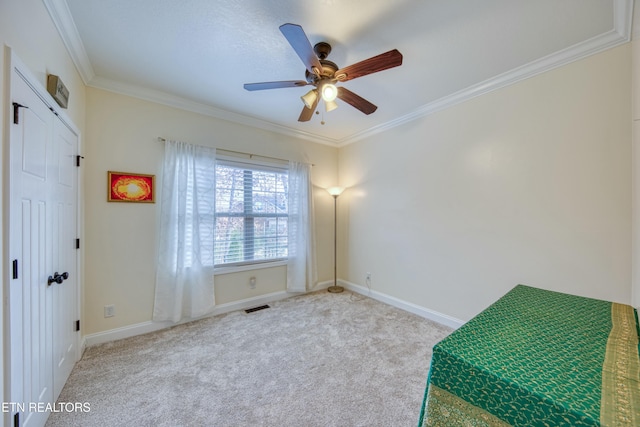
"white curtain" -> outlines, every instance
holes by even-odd
[[[314,287],[317,282],[317,274],[315,258],[315,226],[312,188],[310,176],[311,165],[290,161],[289,166],[288,197],[288,207],[289,211],[288,222],[288,252],[287,275],[287,290],[291,292],[304,292]]]
[[[214,298],[213,247],[215,224],[215,149],[174,141],[166,141],[162,183],[161,215],[158,233],[158,252],[153,320],[178,322],[183,319],[194,318],[211,313],[215,304]]]

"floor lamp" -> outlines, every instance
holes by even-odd
[[[343,287],[337,285],[337,200],[338,196],[345,190],[341,187],[332,187],[327,189],[329,193],[334,199],[334,281],[333,286],[328,287],[328,291],[332,293],[339,293],[344,291]]]

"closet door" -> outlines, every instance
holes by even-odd
[[[53,320],[53,290],[48,284],[48,276],[53,274],[52,229],[51,205],[48,193],[48,182],[51,178],[53,121],[55,116],[15,70],[12,76],[11,94],[14,112],[10,126],[10,254],[12,261],[9,310],[10,314],[10,397],[12,402],[19,402],[26,406],[19,415],[21,426],[41,426],[46,421],[47,412],[29,411],[28,405],[46,404],[54,400],[53,383],[52,342]]]
[[[9,253],[12,270],[9,279],[9,333],[10,350],[9,401],[22,404],[11,408],[14,424],[22,426],[43,426],[76,361],[78,340],[76,325],[78,318],[78,273],[76,244],[78,217],[78,183],[76,161],[79,137],[53,112],[42,96],[15,67],[11,75],[11,97],[13,110],[10,125],[9,166],[10,170],[9,233]]]
[[[77,294],[76,259],[77,189],[77,176],[76,157],[78,140],[76,135],[57,118],[54,122],[54,133],[52,141],[53,153],[52,176],[48,181],[49,187],[48,191],[52,208],[53,260],[52,264],[54,271],[66,278],[60,283],[54,282],[53,287],[53,362],[54,398],[59,395],[75,363],[77,339],[76,322],[78,318],[77,309]]]

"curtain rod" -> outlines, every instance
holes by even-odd
[[[224,152],[237,154],[249,156],[250,160],[254,157],[258,157],[268,159],[286,162],[289,162],[289,160],[275,157],[260,155],[249,153],[238,151],[224,149],[216,148],[217,151],[221,151]],[[166,142],[166,139],[162,137],[157,137],[158,142]],[[315,166],[315,164],[311,164],[311,166]]]

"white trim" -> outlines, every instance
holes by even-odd
[[[636,8],[634,4],[634,6],[631,15],[632,24],[631,35],[632,40],[636,40],[640,39],[640,8]]]
[[[640,207],[640,120],[634,120],[632,123],[632,222],[631,226],[632,246],[631,271],[631,305],[640,310]],[[634,74],[640,71],[634,69]],[[639,79],[634,77],[634,81]],[[640,43],[639,40],[634,43]],[[639,80],[636,84],[640,84]]]
[[[80,132],[78,128],[68,115],[57,103],[27,66],[22,62],[9,46],[5,45],[5,50],[8,49],[11,62],[10,66],[10,70],[15,70],[22,78],[25,82],[43,102],[75,135],[80,136]]]
[[[333,285],[333,280],[328,280],[323,282],[319,282],[309,291],[312,292],[313,292],[326,289],[331,286]]]
[[[82,353],[87,347],[157,331],[185,323],[231,312],[241,310],[268,303],[289,298],[301,294],[284,291],[277,292],[223,304],[216,306],[212,314],[195,319],[188,319],[177,323],[148,321],[83,336],[81,346]],[[338,278],[338,284],[349,290],[366,296],[399,309],[415,314],[419,316],[456,329],[465,323],[460,320],[434,311],[364,287]],[[311,291],[319,291],[327,288],[333,284],[333,280],[329,280],[318,283]]]
[[[639,92],[637,89],[640,84],[640,77],[637,76],[640,71],[640,28],[640,8],[635,8],[631,13],[633,21],[631,24],[632,28],[632,82],[632,138],[631,142],[632,146],[632,222],[631,226],[632,232],[631,283],[631,305],[640,310],[640,199],[640,105]]]
[[[157,331],[185,323],[227,313],[234,311],[242,310],[275,301],[286,299],[303,293],[292,293],[285,291],[276,292],[222,304],[216,306],[211,314],[194,319],[189,319],[176,323],[168,322],[158,322],[148,321],[87,335],[83,337],[81,345],[82,353],[86,347]],[[319,282],[311,291],[316,291],[325,289],[331,285],[334,281]]]
[[[347,145],[412,121],[451,107],[476,97],[510,85],[537,75],[568,64],[627,42],[630,36],[622,36],[616,28],[605,33],[521,66],[499,75],[424,105],[412,112],[403,116],[352,135],[339,142],[341,146]],[[617,4],[621,1],[625,2],[628,0],[618,0]]]
[[[431,310],[426,308],[388,295],[344,280],[339,279],[338,282],[345,288],[352,291],[366,296],[392,306],[419,316],[456,329],[462,326],[465,322],[456,318]]]
[[[87,347],[157,331],[185,323],[244,309],[250,308],[255,306],[289,298],[301,294],[282,291],[223,304],[216,306],[212,314],[195,319],[188,319],[177,323],[167,322],[156,322],[148,321],[83,336],[81,346],[82,353]],[[461,320],[399,299],[338,278],[338,284],[349,290],[366,296],[399,309],[456,329],[466,323]],[[329,280],[318,283],[311,291],[319,291],[327,288],[333,284],[333,280]]]
[[[614,29],[619,35],[622,38],[627,42],[631,40],[633,36],[633,22],[634,6],[635,0],[614,0],[613,8],[614,7],[613,15],[614,23]]]
[[[273,268],[279,267],[288,265],[286,260],[279,260],[281,261],[257,262],[253,263],[244,265],[240,265],[214,268],[214,276],[234,273],[253,270]]]
[[[86,85],[180,109],[197,113],[256,128],[274,132],[322,144],[341,147],[377,134],[471,99],[478,96],[523,80],[627,42],[631,39],[633,8],[634,0],[613,0],[613,29],[607,32],[537,60],[424,105],[408,114],[340,139],[318,135],[207,105],[157,91],[117,82],[97,76],[96,77],[65,0],[43,0],[56,27],[71,57]]]
[[[339,141],[335,139],[295,129],[263,120],[258,118],[240,114],[208,105],[199,103],[180,97],[168,94],[160,91],[127,84],[96,76],[87,84],[88,86],[141,99],[175,108],[200,114],[255,128],[274,132],[321,144],[335,146]]]
[[[0,362],[2,385],[0,396],[3,402],[10,401],[11,387],[10,381],[11,377],[10,362],[11,358],[10,337],[10,326],[7,284],[11,281],[10,268],[9,219],[10,185],[9,174],[10,164],[9,157],[10,135],[10,114],[11,96],[10,92],[11,82],[11,62],[12,52],[9,46],[3,44],[3,58],[4,62],[2,72],[3,77],[0,82],[3,86],[0,92],[2,105],[0,109],[3,113],[0,119],[0,136],[2,153],[1,160],[2,176],[1,180],[2,184],[2,217],[0,225],[3,229],[0,233],[3,237],[1,251],[3,255],[1,271],[2,275],[2,302],[0,306],[0,325],[2,332],[2,337]],[[0,416],[0,424],[9,426],[11,413],[8,411]]]
[[[631,234],[632,238],[631,277],[631,305],[640,309],[640,110],[640,101],[637,88],[640,84],[640,77],[637,76],[640,70],[640,39],[633,42],[632,51],[632,93],[633,97],[632,120],[631,124],[632,128],[632,137],[631,141],[632,157],[632,209],[631,211],[632,215]]]
[[[86,85],[95,77],[95,73],[93,69],[87,53],[80,37],[66,0],[42,0],[49,13],[52,20],[58,31],[65,46],[85,85]]]
[[[177,323],[167,322],[157,322],[149,321],[117,328],[102,332],[86,335],[84,338],[87,346],[92,346],[98,344],[131,337],[172,327],[181,324],[227,313],[234,311],[242,310],[271,302],[288,298],[295,295],[284,291],[280,291],[259,296],[222,304],[215,306],[214,310],[211,314],[195,319],[189,319],[181,321]]]

